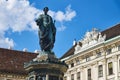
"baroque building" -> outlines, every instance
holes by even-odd
[[[68,65],[68,69],[64,76],[64,80],[120,80],[120,24],[119,24],[112,27],[101,32],[98,30],[94,28],[92,31],[86,33],[83,39],[79,40],[76,44],[72,46],[72,48],[67,51],[61,58],[61,61],[66,61],[64,62]]]

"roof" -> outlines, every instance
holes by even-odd
[[[0,48],[0,72],[5,73],[6,73],[21,74],[23,74],[21,75],[27,74],[27,73],[24,68],[24,62],[28,62],[37,56],[37,54],[29,52],[25,52],[21,51],[12,50]]]
[[[118,24],[114,26],[101,32],[102,34],[106,34],[106,40],[110,39],[119,35],[120,35],[120,24]]]
[[[110,39],[119,35],[120,35],[120,24],[118,24],[114,26],[101,32],[102,36],[103,35],[105,34],[106,36],[106,40]],[[75,46],[73,46],[59,59],[61,59],[65,58],[74,54],[75,48],[74,50]]]
[[[66,53],[67,54],[65,54],[59,59],[62,59],[69,56],[74,54],[74,47],[76,46],[72,46]]]

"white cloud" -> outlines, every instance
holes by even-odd
[[[61,22],[66,21],[70,21],[76,16],[76,12],[75,11],[71,9],[71,5],[68,5],[65,11],[66,12],[59,11],[55,12],[53,11],[49,11],[49,14],[57,21]]]
[[[28,0],[6,0],[8,1],[4,0],[0,0],[0,33],[3,33],[1,34],[0,35],[0,47],[10,47],[8,46],[14,47],[15,42],[12,39],[8,38],[7,38],[4,36],[5,32],[6,31],[10,29],[13,31],[11,32],[21,32],[25,30],[37,30],[37,27],[34,21],[34,20],[38,15],[39,14],[41,13],[41,10],[39,10],[30,5]]]
[[[65,21],[71,21],[73,17],[74,18],[76,16],[76,12],[71,9],[71,5],[70,5],[66,8],[66,12],[65,17],[66,15]]]
[[[21,31],[33,29],[33,28],[30,28],[34,26],[29,23],[33,23],[37,13],[38,15],[40,12],[39,10],[30,5],[28,1],[26,0],[7,0],[9,1],[2,0],[2,2],[0,4],[0,13],[1,11],[0,16],[0,20],[1,18],[0,23],[0,24],[4,25],[1,27],[6,27],[6,29],[9,28],[11,28],[13,32],[21,32]],[[36,25],[35,27],[34,29],[36,29]]]
[[[71,5],[68,5],[65,10],[65,12],[61,11],[53,12],[55,11],[49,11],[49,15],[50,15],[58,22],[60,22],[61,27],[58,27],[58,29],[57,27],[58,31],[63,31],[67,28],[63,25],[63,22],[71,21],[76,15],[76,12],[75,11],[71,9]]]
[[[57,30],[60,31],[64,31],[66,28],[66,26],[62,25],[60,28],[59,26]]]
[[[8,48],[9,47],[14,47],[15,44],[13,40],[8,38],[2,37],[0,37],[0,47]]]
[[[9,29],[13,31],[11,32],[21,32],[26,30],[30,31],[34,31],[38,30],[38,26],[36,24],[34,20],[42,13],[43,13],[43,11],[38,9],[31,5],[30,4],[28,0],[0,0],[0,47],[10,47],[8,46],[14,47],[15,43],[14,40],[7,37],[5,37],[5,32],[9,30]],[[70,5],[66,8],[65,12],[59,11],[55,12],[50,10],[49,13],[58,23],[62,23],[64,21],[70,21],[76,16],[76,12],[73,10],[72,10]],[[58,31],[63,31],[67,28],[63,25],[60,26],[62,27],[58,27]]]
[[[55,13],[55,18],[56,20],[61,22],[64,21],[66,16],[65,15],[62,11],[59,11]]]

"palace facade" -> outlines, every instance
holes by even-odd
[[[61,61],[66,61],[64,62],[68,65],[68,69],[64,76],[64,80],[120,80],[120,24],[119,24],[112,27],[101,32],[98,30],[94,28],[92,31],[86,33],[83,39],[80,40],[73,45],[71,49],[70,49],[61,57]]]

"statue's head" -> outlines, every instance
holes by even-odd
[[[48,9],[50,8],[46,7],[42,10],[46,13],[50,10]]]

